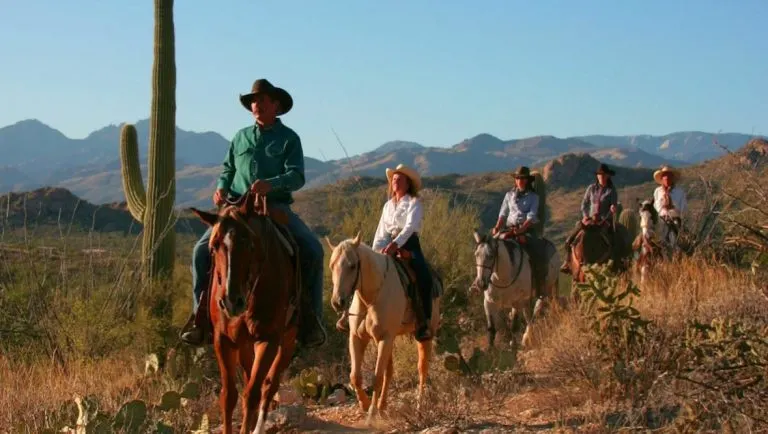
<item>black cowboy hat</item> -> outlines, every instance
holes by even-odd
[[[293,105],[293,101],[291,96],[287,91],[272,84],[266,79],[258,79],[253,82],[251,93],[240,95],[239,98],[241,103],[250,113],[251,109],[251,103],[256,95],[262,93],[268,94],[274,99],[279,102],[280,108],[278,115],[282,115],[290,111]]]
[[[609,168],[607,164],[603,163],[601,163],[595,173],[596,174],[607,174],[611,176],[615,176],[615,172]]]
[[[511,174],[515,178],[526,178],[530,181],[531,181],[535,178],[534,177],[531,173],[529,168],[525,166],[519,166],[516,171]]]

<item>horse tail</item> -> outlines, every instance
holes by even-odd
[[[541,173],[537,171],[533,171],[532,174],[534,180],[532,188],[534,193],[536,193],[539,199],[539,205],[537,215],[538,223],[534,225],[534,229],[539,236],[543,236],[547,217],[546,190],[546,184]]]

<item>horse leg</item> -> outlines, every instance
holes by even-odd
[[[525,348],[530,345],[532,324],[534,320],[534,313],[529,314],[530,310],[524,308],[522,316],[525,322],[525,329],[523,335],[521,339],[521,347]]]
[[[274,340],[264,342],[260,342],[255,345],[254,353],[255,353],[254,363],[251,368],[250,378],[244,390],[243,417],[243,422],[240,432],[242,434],[246,434],[252,430],[256,423],[256,411],[260,404],[268,406],[270,402],[264,403],[260,403],[260,387],[263,384],[276,356],[278,348],[278,343]]]
[[[265,431],[265,426],[270,404],[279,388],[281,374],[289,365],[295,349],[296,341],[296,337],[298,329],[294,328],[284,334],[281,343],[271,367],[262,386],[261,393],[260,409],[257,424],[253,434],[263,434]]]
[[[377,342],[377,359],[375,369],[375,376],[373,393],[370,405],[368,411],[367,423],[370,427],[373,424],[374,418],[378,413],[378,402],[381,398],[382,394],[382,388],[384,377],[384,373],[389,363],[389,361],[392,355],[393,345],[393,337],[388,335],[381,340]]]
[[[498,310],[494,303],[490,301],[486,298],[484,298],[484,308],[487,324],[488,348],[494,348],[497,330],[496,326],[498,322],[497,319],[498,314]]]
[[[235,376],[235,354],[229,343],[223,342],[223,338],[221,334],[216,334],[214,340],[214,347],[220,371],[222,388],[221,389],[219,399],[223,422],[223,434],[232,434],[232,419],[233,411],[238,399]]]
[[[361,410],[366,413],[369,409],[370,401],[363,387],[362,380],[362,365],[364,358],[364,353],[370,339],[367,334],[362,337],[358,337],[354,327],[350,327],[349,336],[349,350],[351,362],[350,375],[350,382],[355,391]]]
[[[419,382],[417,400],[417,409],[420,409],[423,400],[425,395],[428,377],[433,340],[428,340],[430,341],[417,342],[418,350],[418,360]]]
[[[381,399],[379,401],[378,409],[381,411],[386,410],[388,402],[387,395],[388,390],[394,373],[393,362],[393,358],[390,358],[387,368],[384,373],[384,379],[382,385]]]

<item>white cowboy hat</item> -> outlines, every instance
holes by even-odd
[[[680,179],[681,175],[680,171],[670,166],[664,165],[659,169],[655,171],[653,175],[654,181],[661,185],[661,178],[663,174],[667,173],[673,175],[673,182],[677,182]]]
[[[422,187],[422,183],[420,175],[413,169],[403,164],[399,164],[395,169],[387,168],[386,171],[386,175],[389,183],[391,183],[392,176],[396,173],[401,173],[410,179],[414,192],[418,192]]]

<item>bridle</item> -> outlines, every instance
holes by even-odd
[[[251,224],[240,214],[237,208],[242,202],[243,196],[236,201],[232,201],[225,199],[226,216],[232,219],[233,221],[246,229],[247,233],[245,239],[249,242],[248,250],[254,252],[259,252],[259,257],[263,259],[258,261],[260,267],[254,272],[249,266],[248,271],[248,280],[253,279],[253,283],[247,293],[242,296],[247,299],[253,292],[257,286],[261,276],[262,276],[267,257],[266,253],[267,249],[265,237],[258,235]],[[209,255],[213,258],[214,250],[218,249],[218,241],[209,246]],[[216,277],[218,285],[222,285],[221,273],[216,273]],[[230,289],[227,281],[226,294]],[[268,217],[265,221],[272,222]],[[214,263],[210,267],[214,269]]]
[[[349,292],[353,294],[356,290],[362,293],[363,287],[362,282],[362,270],[360,254],[354,249],[357,260],[351,267],[354,268],[355,278],[351,285],[352,290]],[[390,261],[393,259],[388,255],[386,255],[386,267],[380,283],[378,286],[380,291],[389,272],[390,266]],[[367,307],[369,306],[361,296],[360,298],[361,302]],[[359,315],[359,313],[353,313],[348,311],[348,315],[352,316]]]
[[[498,266],[498,260],[499,256],[498,251],[501,245],[497,238],[491,238],[477,244],[479,245],[484,243],[488,244],[490,252],[490,260],[475,264],[476,266],[490,271],[489,284],[490,284],[497,288],[502,289],[508,288],[515,284],[522,270],[522,260],[517,268],[517,272],[507,285],[498,285],[493,282],[493,275]],[[519,243],[515,242],[517,248],[522,254],[522,248]],[[511,263],[514,268],[514,258],[510,256]],[[486,264],[490,261],[490,265]]]

